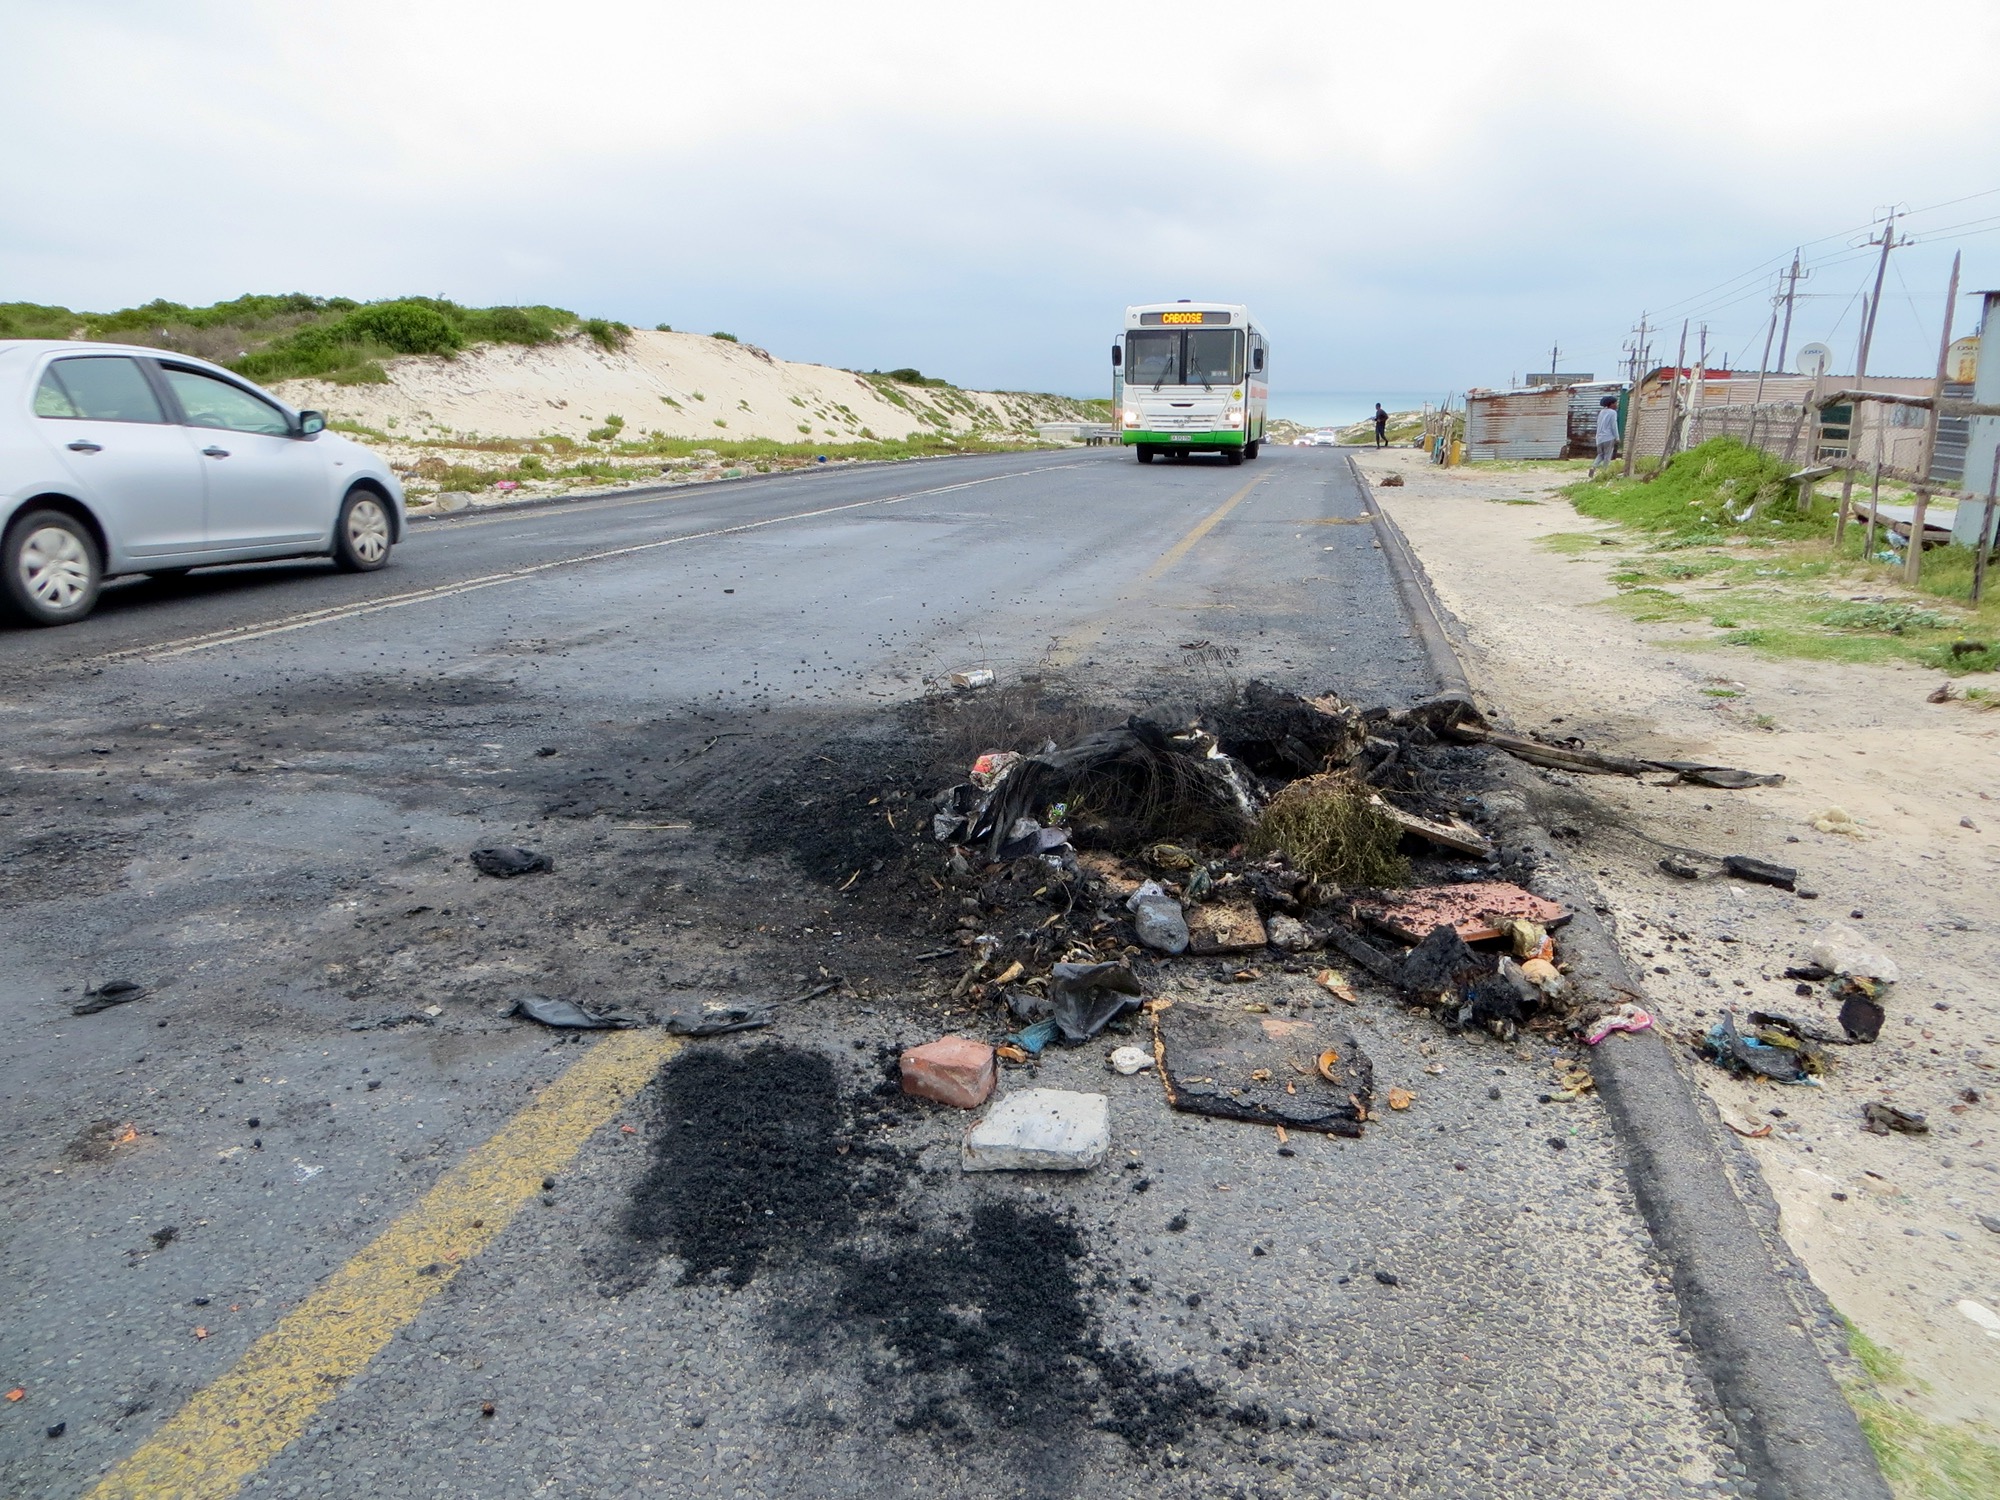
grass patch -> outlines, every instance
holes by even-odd
[[[1677,456],[1651,480],[1589,481],[1563,491],[1581,513],[1618,524],[1650,542],[1640,554],[1622,559],[1613,577],[1623,609],[1642,622],[1705,620],[1720,633],[1713,644],[1752,648],[1766,655],[1842,663],[1909,660],[1956,674],[2000,670],[2000,598],[1973,615],[1886,594],[1903,589],[1900,566],[1862,557],[1863,529],[1850,523],[1838,548],[1831,546],[1837,500],[1816,494],[1802,513],[1783,462],[1729,439],[1717,439]],[[1971,549],[1948,547],[1927,552],[1917,593],[1950,603],[1968,599],[1974,562]],[[1563,533],[1544,542],[1553,551],[1581,551],[1594,540]],[[1726,611],[1701,603],[1702,594],[1730,593]],[[1884,597],[1838,598],[1835,592],[1885,589]],[[1952,650],[1970,634],[1972,645]]]
[[[1538,544],[1542,549],[1560,554],[1580,554],[1592,551],[1612,540],[1597,533],[1577,532],[1556,532],[1540,538]]]
[[[1899,1500],[1989,1500],[2000,1493],[2000,1451],[1984,1428],[1972,1424],[1951,1425],[1935,1422],[1897,1403],[1887,1389],[1907,1385],[1908,1377],[1902,1359],[1849,1325],[1848,1344],[1866,1379],[1849,1383],[1847,1395],[1885,1478]]]
[[[1370,802],[1370,791],[1343,774],[1327,773],[1292,782],[1263,810],[1249,844],[1253,853],[1283,853],[1292,867],[1316,879],[1350,887],[1379,888],[1405,885],[1410,877],[1409,862],[1398,852],[1403,829]]]

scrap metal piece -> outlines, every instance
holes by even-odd
[[[1157,1005],[1152,1014],[1156,1058],[1170,1105],[1177,1111],[1360,1138],[1373,1101],[1373,1068],[1351,1034],[1316,1019],[1254,1014],[1183,1002]]]

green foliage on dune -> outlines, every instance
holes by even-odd
[[[385,379],[381,361],[401,355],[452,355],[478,343],[549,344],[579,331],[605,350],[621,348],[632,331],[625,324],[603,319],[582,319],[568,310],[544,306],[467,307],[444,298],[408,297],[367,302],[295,294],[249,295],[201,307],[161,300],[109,313],[76,312],[62,307],[25,303],[0,303],[0,338],[72,338],[141,344],[185,353],[225,365],[251,378],[266,381],[308,376],[350,383]]]

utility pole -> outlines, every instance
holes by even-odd
[[[1800,252],[1795,250],[1794,259],[1788,271],[1781,274],[1781,279],[1785,281],[1785,290],[1782,295],[1783,305],[1783,332],[1779,341],[1778,368],[1783,369],[1787,358],[1797,284],[1802,275],[1810,276],[1810,272],[1802,272],[1800,262]]]
[[[1684,318],[1670,387],[1668,428],[1663,444],[1661,459],[1662,468],[1677,450],[1681,424],[1680,388],[1685,358],[1688,324]]]
[[[1558,363],[1560,351],[1558,345],[1552,345],[1551,356],[1550,374],[1553,376],[1558,372]]]
[[[1856,372],[1857,378],[1865,376],[1868,357],[1880,303],[1889,252],[1903,242],[1896,238],[1895,227],[1898,209],[1890,207],[1880,240],[1872,238],[1867,242],[1872,245],[1879,244],[1881,251],[1872,291],[1865,316]]]

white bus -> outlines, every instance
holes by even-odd
[[[1151,462],[1158,454],[1218,453],[1231,464],[1257,458],[1265,435],[1270,346],[1244,305],[1183,301],[1127,307],[1123,339],[1113,347],[1114,408],[1118,411],[1122,443],[1136,448],[1139,462]]]

